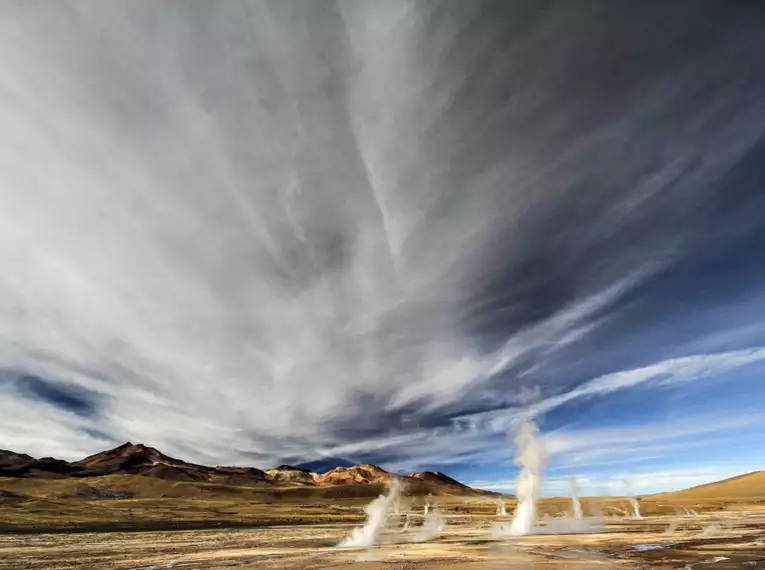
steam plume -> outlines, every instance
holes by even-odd
[[[431,539],[441,532],[442,532],[445,526],[445,520],[443,516],[437,508],[428,511],[421,528],[413,540],[415,542],[424,542]]]
[[[584,518],[581,503],[578,497],[579,491],[578,485],[575,478],[571,478],[572,496],[572,504],[573,518],[576,520],[581,520]]]
[[[497,516],[501,516],[503,517],[507,515],[507,513],[506,506],[504,502],[501,498],[497,498]]]
[[[388,481],[385,492],[375,499],[364,508],[367,515],[366,523],[361,527],[355,528],[350,536],[341,542],[338,546],[372,546],[378,543],[380,534],[399,500],[401,492],[401,483],[399,479],[395,477],[391,477]]]
[[[643,518],[640,510],[639,502],[634,496],[630,498],[630,502],[633,510],[633,515],[635,519],[641,519]]]
[[[519,503],[514,513],[513,519],[509,529],[509,534],[513,536],[527,535],[533,530],[536,518],[536,503],[539,497],[541,481],[541,475],[547,460],[547,452],[543,442],[539,437],[538,425],[532,421],[528,421],[521,426],[515,439],[516,449],[515,463],[521,467],[521,471],[518,477],[516,490]]]
[[[632,492],[628,481],[624,481],[625,487],[633,513],[633,517],[638,520],[643,519],[640,509],[639,502]]]

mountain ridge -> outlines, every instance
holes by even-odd
[[[302,466],[283,464],[267,470],[240,466],[207,466],[188,462],[167,455],[155,448],[139,443],[127,442],[114,448],[102,451],[72,462],[50,458],[37,459],[29,455],[0,449],[0,477],[43,478],[59,478],[66,477],[86,479],[115,475],[137,475],[178,482],[195,482],[237,485],[259,485],[303,487],[330,487],[348,485],[376,486],[385,484],[392,477],[398,477],[413,484],[454,492],[484,492],[465,485],[442,473],[426,471],[403,475],[391,473],[376,465],[366,464],[334,467],[321,474]]]

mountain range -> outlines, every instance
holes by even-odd
[[[44,478],[51,479],[100,477],[114,475],[136,475],[177,482],[201,482],[240,486],[299,487],[325,487],[347,485],[375,485],[385,484],[391,476],[398,476],[423,491],[453,494],[486,493],[471,488],[440,472],[419,472],[408,475],[394,475],[378,466],[370,464],[337,466],[320,474],[304,466],[281,465],[271,469],[263,470],[251,467],[217,466],[213,467],[190,463],[167,455],[152,447],[128,442],[115,448],[100,452],[77,461],[69,462],[49,457],[40,458],[0,449],[0,477],[23,478]]]

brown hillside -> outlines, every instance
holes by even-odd
[[[651,498],[681,502],[691,500],[732,499],[765,498],[765,471],[758,471],[715,482],[701,485],[680,491],[653,495]]]
[[[411,478],[416,479],[436,485],[447,486],[458,488],[468,488],[467,486],[452,478],[440,472],[431,472],[427,471],[425,472],[417,472],[410,475]]]
[[[289,465],[281,465],[277,467],[266,471],[267,476],[269,481],[274,482],[287,483],[301,485],[315,485],[315,474],[309,470]]]
[[[35,461],[35,458],[26,454],[21,454],[6,450],[0,449],[0,469],[11,468],[18,468]]]
[[[134,444],[127,442],[119,447],[98,453],[71,464],[75,467],[80,468],[82,476],[91,476],[115,474],[142,474],[176,480],[204,480],[214,470],[209,467],[189,463],[168,456],[151,447],[140,444]]]
[[[354,483],[361,484],[385,483],[390,477],[389,473],[380,467],[370,464],[352,466],[350,467],[338,467],[329,471],[322,475],[318,475],[315,479],[317,484],[322,485],[334,485]]]
[[[62,477],[78,470],[65,461],[59,460],[49,457],[37,459],[25,454],[20,454],[10,451],[4,450],[0,450],[0,476],[23,477]]]
[[[227,482],[234,485],[241,484],[245,484],[253,482],[265,482],[267,479],[267,473],[254,467],[244,467],[216,466],[215,473],[211,480],[215,482]]]
[[[28,482],[6,480],[6,490],[43,497],[90,499],[140,497],[152,498],[171,497],[196,498],[219,494],[225,496],[242,494],[247,486],[260,496],[264,493],[277,497],[361,498],[374,496],[380,492],[391,475],[379,466],[368,464],[335,468],[323,474],[314,473],[308,469],[283,464],[266,472],[256,468],[224,466],[212,467],[190,463],[167,455],[152,447],[128,442],[115,448],[101,452],[71,463],[51,458],[36,459],[28,455],[0,450],[0,477],[20,478]],[[474,490],[439,472],[420,472],[401,479],[410,494],[482,494],[487,492]],[[65,479],[55,483],[50,479]]]
[[[98,453],[71,464],[77,471],[75,476],[88,477],[111,475],[140,475],[172,481],[187,482],[211,482],[235,485],[259,484],[266,480],[266,474],[259,469],[234,467],[210,467],[186,462],[166,455],[154,448],[128,442],[116,448]]]

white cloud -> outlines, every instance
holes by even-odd
[[[684,415],[668,421],[659,421],[643,425],[629,425],[616,427],[576,429],[563,428],[545,434],[545,442],[551,453],[557,455],[583,451],[602,455],[607,457],[620,448],[631,445],[653,445],[658,442],[676,440],[694,436],[723,433],[765,423],[765,414],[754,413],[738,414],[728,416],[712,415]]]
[[[758,347],[748,349],[683,357],[665,360],[645,367],[610,373],[585,382],[573,389],[563,393],[545,398],[534,404],[523,408],[486,412],[464,416],[465,419],[479,425],[485,426],[494,431],[501,431],[509,429],[523,419],[542,416],[569,402],[597,396],[601,397],[617,391],[648,384],[659,385],[669,385],[675,383],[690,382],[711,376],[725,373],[745,365],[765,360],[765,348]]]
[[[542,414],[567,402],[652,381],[689,379],[762,358],[762,351],[682,359],[596,379],[568,393],[543,399],[529,409],[478,416],[442,429],[417,428],[416,419],[448,407],[460,408],[480,400],[482,383],[533,353],[543,358],[578,341],[606,321],[608,309],[659,267],[648,255],[622,280],[579,288],[569,304],[546,319],[510,334],[500,349],[488,355],[467,324],[466,295],[504,255],[522,254],[529,211],[561,197],[594,144],[633,124],[632,114],[585,135],[560,156],[540,156],[536,150],[558,143],[547,134],[480,168],[454,158],[466,153],[465,132],[485,128],[483,121],[444,117],[463,78],[446,74],[453,37],[442,31],[433,35],[433,59],[414,57],[431,22],[411,3],[365,11],[345,3],[338,19],[276,3],[233,4],[216,8],[215,17],[189,9],[175,12],[94,3],[47,10],[0,6],[0,361],[0,366],[87,388],[103,397],[99,417],[85,420],[9,392],[1,392],[0,446],[70,458],[102,448],[85,430],[97,428],[115,437],[148,443],[192,460],[247,464],[249,451],[267,459],[322,451],[337,454],[397,450],[402,464],[502,456],[506,449],[493,438],[526,413]],[[756,133],[737,133],[736,143],[703,164],[696,177],[724,170]],[[403,410],[415,417],[413,424],[386,434],[385,418]],[[622,223],[624,211],[599,220],[601,231]],[[708,135],[711,144],[738,125],[738,120]],[[659,194],[654,186],[637,190],[642,201]],[[540,87],[532,86],[527,105],[536,109]],[[641,201],[624,195],[624,206],[637,209]],[[503,243],[503,236],[517,236],[518,245]],[[476,303],[497,304],[496,298],[481,298]]]

